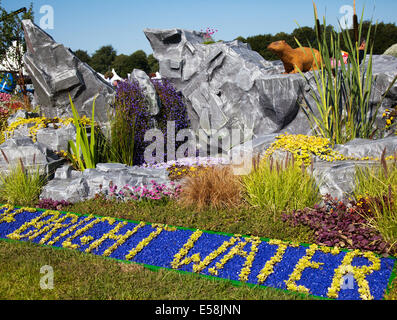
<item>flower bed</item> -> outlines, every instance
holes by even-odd
[[[342,251],[336,248],[302,244],[235,235],[172,227],[164,225],[121,220],[110,218],[53,211],[3,206],[0,210],[0,238],[34,242],[43,245],[68,248],[125,261],[129,261],[157,268],[167,268],[187,272],[194,272],[206,276],[228,279],[232,281],[245,282],[249,284],[301,292],[325,298],[344,299],[382,299],[394,275],[393,269],[395,264],[395,258],[382,258],[372,252]]]

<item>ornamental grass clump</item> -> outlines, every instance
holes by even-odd
[[[240,179],[239,177],[233,174],[233,169],[228,166],[218,166],[214,167],[209,167],[198,171],[194,175],[187,177],[185,181],[182,184],[182,190],[179,197],[179,203],[187,208],[191,206],[199,210],[207,208],[221,209],[237,207],[242,204],[242,191]]]
[[[11,166],[8,173],[0,175],[0,199],[8,203],[13,205],[26,206],[34,204],[39,198],[41,190],[45,183],[45,178],[40,174],[38,166],[36,169],[27,170],[21,159],[17,165]]]
[[[397,152],[394,156],[393,160],[387,162],[385,157],[386,149],[382,154],[379,166],[367,167],[356,167],[354,196],[361,205],[369,208],[363,212],[368,225],[376,229],[389,243],[393,244],[397,243],[397,206],[396,202],[397,196]]]
[[[263,209],[273,216],[274,221],[280,216],[283,211],[288,211],[300,209],[313,205],[320,199],[319,190],[313,176],[307,172],[303,162],[300,166],[293,157],[289,157],[287,152],[287,157],[282,161],[275,160],[271,157],[256,161],[253,171],[249,174],[241,177],[244,190],[244,198],[251,206]]]
[[[145,150],[144,137],[145,133],[150,127],[150,115],[146,105],[146,99],[137,81],[123,81],[118,86],[116,91],[115,110],[111,122],[111,131],[107,151],[109,157],[108,161],[122,163],[130,166],[143,164],[144,159],[144,148]]]

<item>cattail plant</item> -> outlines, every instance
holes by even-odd
[[[354,10],[354,39],[351,38],[349,31],[341,28],[341,32],[327,31],[325,16],[323,20],[324,29],[320,27],[316,5],[313,1],[316,28],[317,46],[322,58],[321,66],[313,53],[315,62],[320,69],[314,72],[315,88],[311,88],[310,80],[301,72],[301,74],[308,82],[315,105],[310,104],[307,99],[302,103],[302,107],[316,135],[329,139],[332,145],[337,144],[343,144],[355,138],[361,138],[368,139],[373,137],[378,130],[375,126],[376,117],[386,95],[397,80],[397,75],[393,80],[378,105],[373,105],[370,100],[373,88],[372,60],[374,44],[370,39],[372,31],[372,25],[370,25],[366,38],[367,45],[364,51],[364,57],[369,53],[369,58],[361,66],[359,60],[359,46],[358,41],[362,36],[364,9],[359,23],[355,9]],[[341,51],[342,47],[349,53],[349,63],[345,64]],[[377,24],[373,33],[376,34]],[[303,46],[295,39],[299,46]]]

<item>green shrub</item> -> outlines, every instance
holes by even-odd
[[[242,177],[245,199],[251,206],[263,208],[272,213],[275,219],[284,211],[296,210],[311,206],[321,199],[319,190],[312,175],[308,174],[303,164],[300,167],[293,158],[289,160],[288,155],[284,161],[274,161],[272,157],[256,163],[253,171],[249,174]]]
[[[10,166],[10,170],[8,174],[2,175],[0,177],[0,199],[8,203],[13,205],[26,206],[34,204],[38,200],[42,188],[45,182],[45,178],[41,177],[38,166],[35,170],[26,170],[21,160],[16,166]]]

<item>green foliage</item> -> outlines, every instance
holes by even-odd
[[[155,73],[159,71],[159,63],[157,59],[156,58],[155,59],[153,54],[149,54],[151,55],[148,55],[147,59],[149,67],[150,73]]]
[[[150,70],[146,54],[143,50],[138,50],[135,52],[130,56],[132,67],[133,68],[129,70],[130,73],[135,67],[135,69],[139,69],[144,71],[148,74]]]
[[[384,156],[384,152],[381,159],[381,165],[370,167],[356,167],[355,178],[355,188],[353,192],[354,197],[358,200],[362,199],[370,206],[371,210],[366,216],[369,225],[378,231],[387,242],[394,245],[397,241],[397,187],[397,154],[395,154],[393,161],[388,164]]]
[[[242,177],[242,183],[245,190],[245,200],[252,206],[264,209],[273,215],[274,219],[280,216],[282,212],[286,211],[302,209],[313,205],[320,200],[319,190],[312,175],[308,174],[304,166],[299,166],[293,159],[289,161],[288,156],[283,162],[275,161],[272,158],[268,159],[264,159],[257,164],[251,173]]]
[[[252,50],[257,51],[264,59],[272,61],[273,60],[279,60],[279,57],[267,50],[267,46],[272,42],[280,40],[285,40],[292,48],[297,48],[295,38],[304,46],[309,47],[309,44],[313,46],[316,45],[316,33],[315,28],[306,26],[297,28],[291,33],[266,34],[251,36],[246,38],[240,37],[235,38],[241,41],[250,44]],[[377,31],[376,36],[372,34],[369,41],[373,43],[373,54],[382,54],[388,48],[397,42],[397,26],[393,23],[385,23],[381,22],[377,24]],[[369,29],[374,29],[375,25],[368,21],[363,21],[362,26],[362,34],[367,36]],[[329,35],[334,28],[329,24],[325,29],[326,33]],[[348,47],[345,47],[342,42],[341,47],[342,50],[347,51]],[[330,40],[329,36],[326,40],[329,48],[330,46]],[[349,30],[351,37],[353,39],[353,31]],[[321,26],[321,32],[324,32],[324,26]]]
[[[104,74],[108,71],[110,70],[111,66],[115,59],[117,55],[115,49],[110,45],[106,45],[108,46],[104,46],[99,49],[92,55],[90,65],[94,70],[102,74]]]
[[[90,65],[91,61],[91,58],[87,51],[82,50],[78,49],[80,50],[76,50],[74,53],[79,60],[86,63]]]
[[[23,206],[30,205],[38,200],[43,186],[46,180],[40,175],[39,168],[35,170],[26,170],[21,160],[15,167],[10,167],[9,173],[0,175],[0,199],[5,201],[9,204]]]
[[[18,71],[22,69],[23,65],[23,52],[19,51],[19,46],[22,45],[23,49],[26,50],[26,46],[22,24],[22,19],[29,19],[33,20],[33,6],[32,2],[28,10],[22,14],[12,15],[8,15],[12,12],[7,12],[1,5],[1,0],[0,3],[0,62],[5,60],[6,68],[9,64],[9,71]],[[12,54],[8,56],[6,54],[10,46],[12,46],[14,41],[16,41],[18,50],[17,50]],[[11,66],[15,64],[15,69]]]
[[[123,163],[132,166],[134,165],[135,132],[136,115],[134,114],[130,123],[126,118],[125,113],[126,105],[116,107],[115,111],[114,116],[111,120],[111,134],[109,146],[109,155],[111,161]]]
[[[139,69],[149,73],[151,68],[150,68],[147,57],[145,51],[139,50],[130,55],[121,54],[116,57],[113,62],[112,65],[118,75],[123,78],[127,78],[128,73],[132,73],[133,69]]]
[[[133,62],[130,56],[122,54],[121,54],[117,56],[116,57],[114,61],[113,60],[112,66],[115,70],[118,75],[123,78],[127,78],[129,72],[130,74],[133,69],[134,69]]]
[[[69,141],[69,147],[71,156],[72,155],[71,159],[75,167],[82,171],[89,168],[95,168],[97,161],[97,154],[95,138],[95,124],[94,120],[95,104],[95,98],[94,100],[92,110],[91,128],[90,143],[88,142],[88,138],[87,129],[82,123],[81,125],[81,120],[69,94],[70,105],[72,109],[74,124],[76,128],[76,143],[72,140]]]

